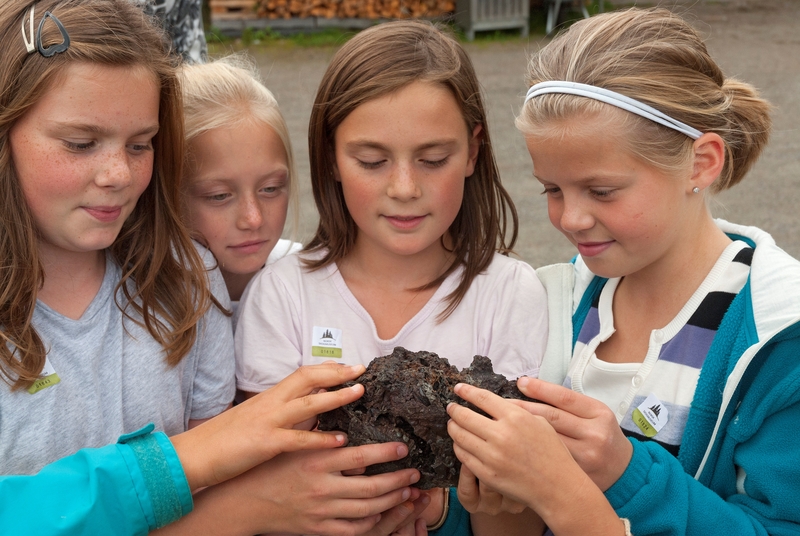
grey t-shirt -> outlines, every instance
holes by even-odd
[[[230,320],[213,305],[199,325],[197,340],[189,353],[173,368],[166,363],[164,350],[146,329],[125,318],[114,301],[114,289],[121,276],[121,269],[108,258],[106,265],[106,273],[100,290],[80,319],[71,320],[38,301],[34,311],[33,324],[48,349],[48,361],[60,379],[59,383],[32,394],[24,390],[12,392],[8,385],[0,384],[0,474],[33,474],[45,465],[85,447],[98,447],[115,442],[120,435],[134,431],[150,422],[170,436],[185,431],[189,420],[209,418],[223,411],[234,398],[234,356]],[[227,292],[218,269],[209,272],[213,293],[225,307],[230,307]]]

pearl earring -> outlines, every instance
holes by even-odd
[[[692,190],[693,193],[696,194],[700,192],[700,191],[699,187],[694,187]]]

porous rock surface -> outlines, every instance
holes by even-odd
[[[412,467],[420,471],[422,479],[415,485],[421,489],[457,486],[461,463],[454,454],[452,440],[448,435],[446,425],[449,418],[446,412],[447,403],[453,402],[478,410],[455,395],[452,388],[458,383],[468,383],[491,391],[502,397],[529,400],[518,389],[515,382],[509,381],[502,375],[494,373],[490,359],[483,356],[475,356],[471,366],[460,371],[446,360],[431,352],[411,352],[398,346],[391,355],[375,358],[357,381],[365,387],[365,394],[354,402],[321,415],[318,429],[346,431],[351,446],[396,441],[406,443],[410,454],[401,460],[369,466],[366,474],[377,474]],[[349,382],[343,386],[348,386],[357,382]]]

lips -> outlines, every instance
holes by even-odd
[[[101,222],[106,223],[113,222],[118,219],[121,214],[122,208],[121,206],[95,206],[93,207],[83,207],[84,210],[91,216]]]
[[[614,242],[613,239],[612,241],[598,242],[588,242],[578,243],[577,246],[580,254],[584,257],[592,257],[598,255],[608,249]]]
[[[247,254],[255,253],[259,251],[263,245],[268,241],[266,240],[252,240],[230,246],[228,248],[238,253]]]
[[[410,216],[397,215],[385,216],[385,217],[390,224],[396,228],[402,230],[410,230],[416,228],[425,218],[425,216],[418,216],[414,215]]]

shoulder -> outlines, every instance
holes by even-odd
[[[248,285],[241,302],[256,299],[257,295],[263,298],[265,294],[271,294],[275,292],[284,292],[299,298],[309,286],[314,287],[318,284],[328,279],[329,270],[325,268],[313,271],[306,266],[304,260],[309,259],[313,260],[318,258],[324,253],[320,252],[307,253],[303,252],[286,255],[272,263],[267,265],[255,275]]]
[[[481,275],[492,279],[515,278],[526,278],[538,280],[535,270],[525,261],[497,253],[495,253],[490,264]]]
[[[292,241],[287,239],[279,239],[270,254],[267,260],[267,265],[271,264],[288,255],[296,253],[302,250],[303,246],[301,243]]]
[[[471,291],[496,293],[505,290],[520,294],[520,298],[528,298],[532,294],[537,295],[544,294],[544,289],[534,269],[526,262],[503,255],[496,252],[489,266],[474,279],[470,287]]]
[[[536,269],[537,275],[544,286],[548,295],[548,300],[558,299],[560,303],[569,304],[569,309],[573,312],[577,311],[588,289],[593,286],[593,282],[603,279],[590,271],[580,256],[576,256],[571,262],[560,263],[544,266]]]
[[[283,250],[284,254],[268,263],[256,276],[261,279],[272,277],[277,277],[291,279],[297,279],[307,277],[307,274],[312,273],[307,267],[304,261],[309,260],[315,260],[321,257],[322,252],[313,252],[309,253],[300,251],[301,245],[297,244],[298,248],[294,249],[288,248]],[[288,241],[290,245],[295,244]]]
[[[209,283],[210,290],[213,295],[220,303],[225,308],[230,309],[230,300],[226,285],[219,269],[217,261],[211,251],[200,243],[192,241],[206,269],[206,276]]]
[[[791,324],[800,322],[800,262],[778,247],[769,233],[755,227],[738,225],[722,220],[717,220],[717,225],[732,238],[744,240],[754,247],[749,284],[752,313],[760,339],[768,337]]]

